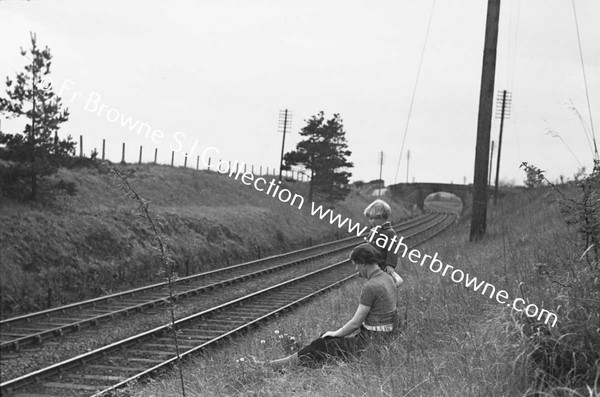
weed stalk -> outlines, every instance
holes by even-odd
[[[178,341],[177,332],[175,328],[174,299],[173,281],[177,277],[173,270],[174,266],[174,261],[168,253],[165,238],[158,229],[157,224],[160,225],[158,218],[153,218],[149,210],[150,202],[142,197],[131,185],[125,173],[105,163],[110,175],[118,181],[119,188],[124,192],[125,196],[136,201],[138,205],[138,209],[142,218],[146,219],[152,230],[155,240],[152,246],[160,253],[164,276],[167,282],[169,296],[168,303],[171,320],[169,327],[173,332],[177,359],[176,363],[181,383],[182,396],[186,397],[184,381],[182,370],[180,363],[181,359]]]

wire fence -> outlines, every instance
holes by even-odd
[[[187,168],[198,170],[204,170],[225,173],[235,172],[236,174],[249,172],[255,175],[278,175],[278,171],[276,167],[271,167],[267,166],[242,163],[235,161],[219,159],[216,162],[212,157],[208,157],[208,161],[205,164],[201,159],[201,155],[196,155],[195,158],[187,155],[187,153],[183,155],[183,165],[176,165],[176,151],[171,150],[170,163],[161,163],[168,166]],[[143,145],[139,145],[139,154],[133,162],[127,160],[126,153],[126,143],[123,141],[122,146],[120,164],[143,164],[144,149]],[[283,177],[289,180],[302,181],[307,181],[311,178],[304,172],[291,170],[282,170],[281,172]],[[99,154],[94,147],[91,157],[99,158],[106,161],[106,139],[102,139],[102,148]],[[79,157],[84,157],[83,142],[83,135],[79,135]],[[150,163],[154,164],[158,164],[158,148],[154,148],[153,159]],[[219,169],[223,164],[227,164],[227,171],[223,171]]]

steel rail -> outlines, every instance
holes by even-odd
[[[169,295],[165,294],[157,298],[143,298],[144,302],[138,303],[130,303],[125,307],[109,310],[104,314],[93,315],[63,324],[58,324],[54,327],[39,330],[30,334],[19,336],[0,343],[0,351],[14,351],[25,345],[35,343],[41,343],[46,339],[77,331],[87,325],[96,325],[101,321],[113,319],[117,316],[127,315],[131,312],[140,312],[148,308],[153,308],[167,301]],[[177,299],[232,284],[289,267],[338,253],[353,246],[356,242],[332,249],[328,247],[361,238],[353,236],[330,243],[326,243],[310,248],[329,248],[329,250],[297,260],[237,276],[232,278],[215,281],[211,283],[190,287],[173,295]],[[50,316],[55,314],[68,315],[67,310],[77,308],[78,312],[73,317],[84,315],[82,307],[92,306],[98,309],[98,303],[104,303],[111,304],[110,300],[117,298],[123,299],[124,295],[132,295],[136,293],[147,293],[159,287],[164,288],[166,284],[161,283],[116,294],[40,312],[34,313],[30,316],[22,316],[17,319],[22,322],[27,318],[29,324],[43,314],[45,320],[49,322],[53,320]],[[193,282],[212,276],[253,265],[265,265],[274,258],[281,259],[295,254],[311,252],[309,248],[257,261],[253,261],[191,276],[178,280],[176,287],[180,287]],[[399,231],[406,230],[417,225],[426,224],[436,219],[436,215],[428,215],[400,225]],[[7,335],[20,335],[5,331],[0,334]],[[19,327],[13,323],[12,327]]]
[[[339,269],[350,261],[346,260],[309,273],[261,290],[182,319],[175,321],[174,328],[183,333],[188,325],[198,323],[198,321],[223,312],[228,308],[252,308],[250,300],[260,297],[269,296],[268,303],[272,303],[285,298],[292,298],[291,302],[284,302],[277,306],[266,308],[267,312],[244,322],[203,342],[184,351],[180,356],[186,356],[226,338],[295,305],[348,279],[353,278],[355,274],[346,275],[334,282],[330,282],[325,276],[329,270]],[[16,390],[56,374],[65,374],[75,368],[85,367],[98,357],[105,357],[116,351],[125,351],[129,348],[138,346],[143,340],[157,339],[167,334],[173,328],[168,324],[142,333],[82,355],[0,384],[0,393],[6,392],[11,393]],[[107,380],[119,382],[103,389],[98,385],[80,385],[82,390],[102,389],[95,397],[120,387],[135,379],[145,376],[176,361],[177,357],[173,356],[139,372],[134,375],[127,377],[108,375],[86,375],[79,377],[79,380]],[[328,284],[304,294],[300,297],[295,297],[291,288],[287,288],[279,298],[275,298],[275,292],[286,287],[290,287],[303,282],[308,282],[315,279]],[[416,234],[425,233],[433,228],[436,235],[444,228],[439,226],[430,226]],[[46,382],[51,388],[63,385],[63,387],[79,387],[53,382]],[[446,228],[450,223],[446,222],[447,216],[444,216],[437,225],[444,224]],[[426,239],[422,239],[418,242],[410,243],[411,248],[421,243]],[[175,351],[166,353],[175,356]],[[78,375],[71,374],[76,380]],[[181,342],[185,347],[185,338]],[[154,361],[147,358],[148,363]],[[259,304],[257,308],[264,308]]]
[[[16,379],[0,384],[0,390],[12,392],[16,388],[25,386],[31,382],[35,382],[36,378],[46,378],[53,375],[64,373],[70,369],[83,366],[102,356],[108,356],[114,352],[118,353],[127,347],[134,346],[145,340],[162,337],[168,334],[174,326],[179,333],[185,331],[186,324],[199,321],[208,316],[229,308],[235,307],[263,294],[271,293],[284,286],[288,286],[312,276],[322,275],[327,271],[347,263],[346,260],[295,278],[250,294],[232,301],[201,312],[176,321],[173,326],[164,325],[145,332],[70,359]],[[126,379],[126,383],[138,377],[153,371],[174,361],[174,357]],[[232,334],[234,330],[225,334],[212,338],[193,349],[195,351],[201,347],[205,347]],[[101,392],[107,392],[107,388]]]
[[[93,305],[103,301],[122,297],[128,295],[132,295],[154,289],[160,289],[166,287],[167,281],[153,284],[99,297],[77,302],[23,315],[0,320],[0,326],[9,324],[20,321],[26,321],[30,320],[34,317],[42,316],[71,309],[78,309],[87,305]],[[197,278],[229,270],[237,269],[258,263],[283,258],[336,244],[341,242],[359,238],[354,235],[349,237],[304,248],[247,262],[196,274],[179,278],[171,283],[177,284],[191,281]],[[431,219],[433,213],[431,213],[400,223],[400,227],[424,220],[424,218]]]

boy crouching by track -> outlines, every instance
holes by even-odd
[[[378,199],[373,202],[364,210],[364,214],[368,219],[369,223],[372,228],[368,238],[368,242],[377,249],[380,255],[379,265],[381,269],[393,277],[396,285],[398,288],[403,282],[402,278],[397,274],[395,270],[398,260],[398,255],[393,250],[389,250],[388,241],[397,241],[397,236],[389,220],[391,213],[391,207],[382,200]]]

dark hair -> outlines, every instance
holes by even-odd
[[[354,248],[354,249],[350,255],[350,260],[358,264],[375,264],[379,262],[380,258],[380,254],[378,250],[369,243],[363,243]]]

